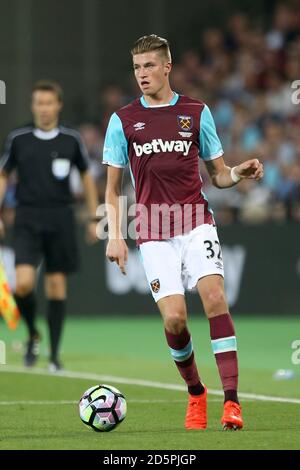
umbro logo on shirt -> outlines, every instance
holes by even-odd
[[[143,122],[139,122],[133,125],[133,126],[136,131],[140,130],[144,130],[145,127],[145,123]]]
[[[146,143],[142,145],[136,144],[134,141],[133,145],[135,152],[136,156],[139,157],[143,155],[143,154],[148,155],[152,153],[167,153],[176,152],[181,153],[185,156],[187,156],[189,152],[190,148],[192,144],[192,141],[180,140],[163,141],[162,139],[153,139],[150,143]]]

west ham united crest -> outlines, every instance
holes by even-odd
[[[188,131],[192,129],[193,125],[193,117],[191,116],[181,115],[177,115],[177,121],[179,126],[181,130]]]
[[[159,279],[156,279],[154,280],[150,283],[152,290],[154,293],[158,293],[160,289],[160,283]]]

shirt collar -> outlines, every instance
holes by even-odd
[[[179,98],[179,95],[175,92],[173,92],[173,97],[169,103],[165,104],[150,106],[146,101],[144,96],[145,95],[141,96],[140,101],[143,107],[148,108],[158,108],[170,106],[174,106],[177,102]]]
[[[49,131],[44,131],[38,128],[35,128],[33,131],[34,136],[42,140],[50,140],[55,138],[60,133],[59,128],[55,128]]]

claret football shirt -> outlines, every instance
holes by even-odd
[[[161,240],[188,232],[202,223],[214,223],[212,212],[202,191],[202,180],[199,171],[199,157],[205,161],[216,159],[223,155],[223,151],[210,110],[203,102],[174,93],[173,99],[168,105],[149,106],[143,96],[117,111],[111,117],[106,134],[103,155],[103,163],[119,168],[129,167],[132,180],[136,195],[136,217],[137,243],[153,240]]]

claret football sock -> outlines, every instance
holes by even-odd
[[[238,385],[238,371],[237,346],[234,326],[231,317],[229,313],[226,313],[209,319],[212,349],[214,353],[223,387],[225,398],[225,402],[229,400],[238,403],[237,389]]]
[[[22,317],[24,320],[28,329],[29,337],[32,338],[38,334],[35,324],[36,312],[36,301],[35,294],[33,291],[23,297],[16,294],[14,295],[17,305]]]
[[[48,300],[47,317],[48,324],[49,328],[50,346],[50,361],[55,362],[58,360],[58,356],[64,321],[65,316],[66,304],[66,300],[52,300]]]
[[[182,377],[186,383],[188,388],[188,392],[192,395],[199,395],[204,393],[205,389],[201,382],[195,361],[191,336],[186,327],[180,334],[172,334],[165,329],[165,333],[168,345],[169,345],[170,351],[176,365]]]

